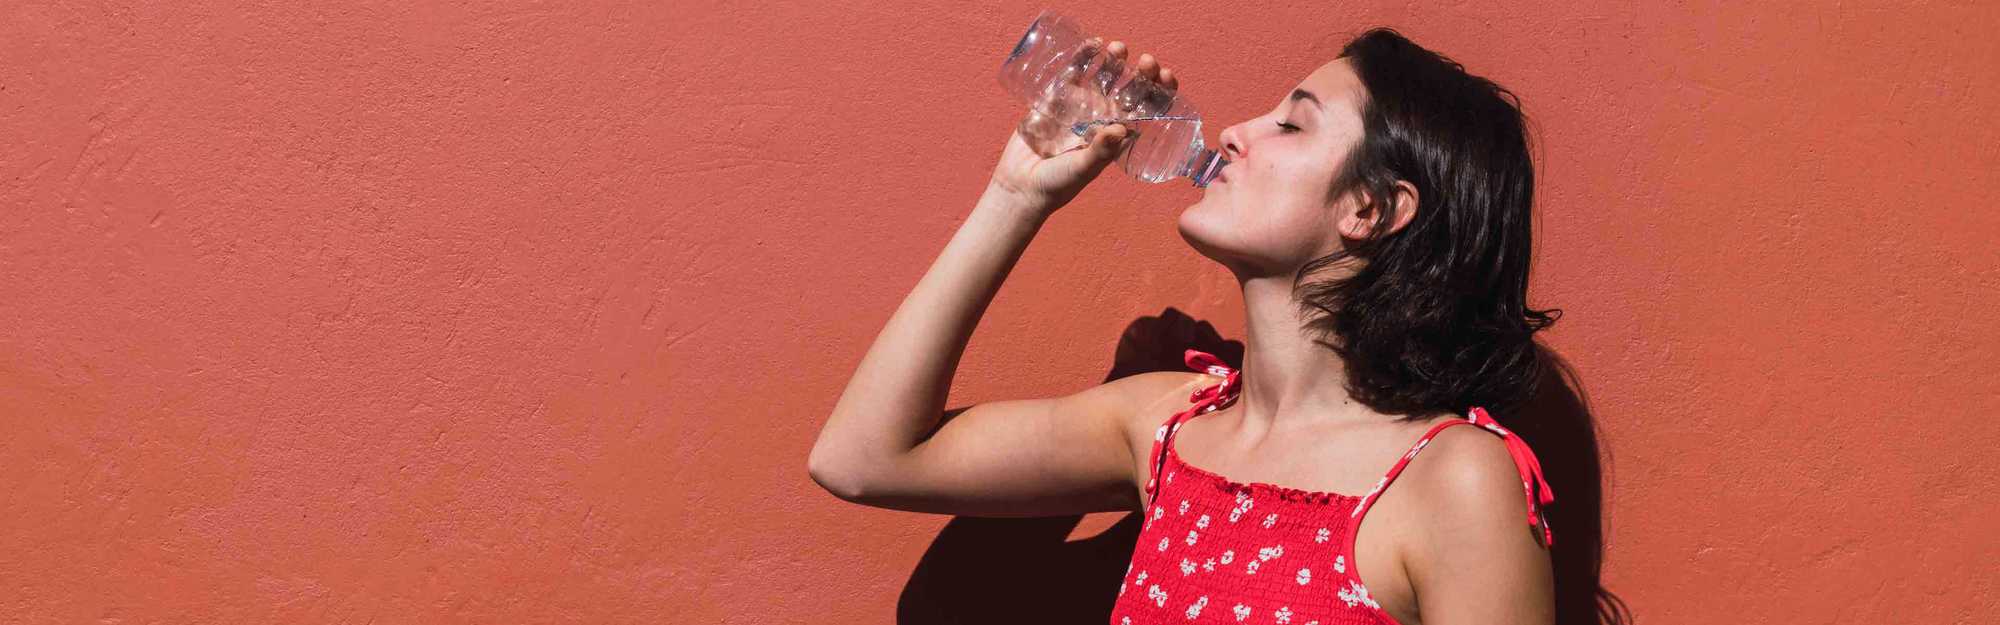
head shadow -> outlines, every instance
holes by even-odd
[[[1555,586],[1555,623],[1562,625],[1629,625],[1634,617],[1624,602],[1601,583],[1604,558],[1604,490],[1603,465],[1609,458],[1598,437],[1597,416],[1592,409],[1579,373],[1565,358],[1539,341],[1534,341],[1540,380],[1533,395],[1516,410],[1493,417],[1530,445],[1557,500],[1547,507],[1548,525],[1556,537],[1551,552]]]

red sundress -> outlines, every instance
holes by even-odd
[[[1541,508],[1555,499],[1532,452],[1522,440],[1492,420],[1483,408],[1472,407],[1467,418],[1438,424],[1425,433],[1367,494],[1360,496],[1302,490],[1262,483],[1241,484],[1185,463],[1172,448],[1172,439],[1184,420],[1234,403],[1239,387],[1240,374],[1209,353],[1188,349],[1183,356],[1189,367],[1225,378],[1222,382],[1193,393],[1191,407],[1170,417],[1156,433],[1146,491],[1151,495],[1136,547],[1111,615],[1112,625],[1140,625],[1174,623],[1244,623],[1287,625],[1396,625],[1396,621],[1374,600],[1360,580],[1354,564],[1355,529],[1375,498],[1437,433],[1452,425],[1474,424],[1501,436],[1520,474],[1527,496],[1529,524],[1540,526],[1544,545],[1553,540]]]

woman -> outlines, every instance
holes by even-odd
[[[1519,624],[1551,622],[1553,582],[1547,548],[1553,536],[1539,507],[1553,500],[1532,452],[1485,411],[1516,408],[1534,388],[1537,359],[1531,336],[1555,318],[1525,306],[1531,246],[1532,169],[1518,101],[1510,92],[1383,28],[1354,39],[1263,114],[1220,133],[1230,164],[1178,221],[1184,240],[1237,276],[1246,308],[1245,357],[1240,372],[1203,352],[1188,350],[1189,371],[1136,374],[1062,397],[990,402],[937,424],[958,359],[983,310],[1038,228],[1114,159],[1128,130],[1106,125],[1082,149],[1042,159],[1012,136],[981,200],[869,349],[830,417],[808,461],[813,480],[844,500],[893,509],[981,516],[1039,516],[1136,509],[1146,516],[1111,620],[1118,625],[1167,622]],[[1137,71],[1173,89],[1174,75],[1143,54]],[[1126,47],[1114,41],[1106,50],[1123,60]]]

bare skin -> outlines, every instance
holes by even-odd
[[[1153,432],[1168,417],[1186,407],[1189,393],[1220,378],[1197,373],[1157,372],[1126,377],[1061,397],[990,402],[972,407],[938,427],[948,388],[973,327],[1035,233],[1113,160],[1126,129],[1112,124],[1093,131],[1088,147],[1043,159],[1012,135],[983,197],[868,350],[824,426],[807,464],[814,480],[843,500],[892,509],[980,516],[1040,516],[1143,509]],[[1381,197],[1324,197],[1343,153],[1360,138],[1364,90],[1344,59],[1321,66],[1297,86],[1272,111],[1224,130],[1222,140],[1233,163],[1179,219],[1180,232],[1193,248],[1229,268],[1242,286],[1247,325],[1242,394],[1231,407],[1190,420],[1175,438],[1175,448],[1187,463],[1236,480],[1350,494],[1364,494],[1430,425],[1457,415],[1435,415],[1411,424],[1374,411],[1347,395],[1339,358],[1302,334],[1289,289],[1290,275],[1306,262],[1356,241],[1387,214]],[[1441,433],[1373,505],[1357,533],[1356,571],[1385,610],[1404,624],[1547,623],[1553,618],[1552,578],[1548,556],[1527,524],[1521,483],[1500,439],[1484,431],[1459,426]],[[1414,187],[1401,187],[1391,230],[1400,229],[1422,205]],[[1149,55],[1140,55],[1136,69],[1172,90],[1178,80]],[[1129,53],[1121,41],[1105,48],[1122,59]]]

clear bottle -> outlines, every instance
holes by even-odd
[[[1004,88],[1030,105],[1018,128],[1030,147],[1045,157],[1082,146],[1093,126],[1116,122],[1133,132],[1118,160],[1123,171],[1152,184],[1185,175],[1198,187],[1204,187],[1229,162],[1216,150],[1207,148],[1200,134],[1201,116],[1192,104],[1106,53],[1103,38],[1087,36],[1074,19],[1046,10],[1029,27],[1002,64],[998,79]]]

